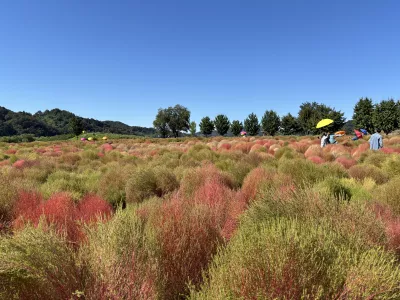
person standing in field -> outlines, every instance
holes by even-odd
[[[380,133],[380,129],[376,129],[374,134],[372,135],[371,136],[369,141],[370,145],[370,149],[373,150],[378,150],[382,148],[383,148],[383,139]]]
[[[322,137],[321,138],[321,148],[324,148],[327,144],[328,139],[329,135],[327,133],[323,133]]]
[[[337,142],[335,138],[335,135],[332,133],[330,133],[329,136],[329,143],[332,144],[337,144]]]

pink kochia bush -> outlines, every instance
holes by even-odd
[[[21,192],[16,202],[14,210],[15,219],[13,225],[14,229],[20,229],[28,222],[32,223],[35,227],[38,225],[41,218],[43,218],[45,224],[54,226],[58,233],[66,234],[68,241],[75,243],[80,241],[84,238],[80,225],[86,223],[95,222],[102,218],[109,218],[112,213],[112,208],[106,201],[96,196],[91,195],[85,196],[77,206],[68,194],[62,193],[55,194],[45,202],[40,194],[31,192]]]
[[[323,157],[323,151],[320,145],[311,145],[306,151],[304,154],[304,155],[306,158],[318,156],[319,157]]]
[[[324,159],[318,156],[311,156],[307,158],[309,160],[316,164],[320,164],[324,163]]]
[[[348,169],[357,164],[357,162],[353,159],[345,157],[338,157],[335,161],[340,164],[347,169]]]
[[[374,212],[379,219],[385,224],[385,229],[386,235],[388,239],[388,247],[394,251],[400,256],[400,218],[394,215],[388,206],[380,203],[374,203],[371,207]]]

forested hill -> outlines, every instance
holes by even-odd
[[[0,106],[0,136],[9,136],[25,134],[32,134],[36,136],[52,136],[60,134],[66,134],[71,132],[70,124],[71,120],[75,115],[68,111],[58,109],[48,110],[32,114],[25,112],[14,112],[5,108]],[[83,118],[75,116],[82,120],[84,130],[91,132],[96,132],[150,136],[155,134],[155,129],[135,126],[130,126],[121,122],[111,121],[101,121],[90,118]]]

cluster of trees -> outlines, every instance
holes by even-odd
[[[181,131],[186,132],[190,129],[193,124],[190,124],[190,112],[187,108],[180,105],[176,105],[173,107],[169,107],[165,109],[160,108],[153,123],[154,127],[159,132],[160,137],[165,138],[171,136],[178,137]]]
[[[252,113],[245,119],[243,123],[236,119],[230,123],[228,118],[224,115],[218,115],[213,122],[209,117],[203,118],[200,123],[200,132],[206,136],[210,134],[214,128],[221,135],[225,135],[229,128],[234,136],[238,136],[243,128],[251,136],[262,134],[273,136],[277,134],[289,135],[312,134],[320,133],[315,126],[320,119],[329,118],[335,120],[330,129],[335,130],[342,128],[346,121],[343,113],[323,104],[319,104],[315,102],[310,103],[308,102],[300,105],[300,109],[297,118],[289,113],[281,118],[274,110],[267,110],[262,117],[260,123],[256,114]]]
[[[14,112],[3,107],[0,107],[0,136],[9,136],[31,134],[38,137],[41,136],[52,136],[71,133],[72,131],[71,124],[76,118],[86,131],[97,132],[135,135],[147,136],[156,134],[155,128],[150,128],[131,126],[120,122],[108,121],[101,121],[90,118],[81,118],[68,111],[58,109],[48,110],[43,112],[39,111],[35,114],[31,114],[26,112]]]
[[[368,98],[361,98],[354,107],[353,121],[355,128],[363,128],[372,133],[375,128],[383,130],[387,134],[395,130],[399,129],[400,125],[400,100],[396,101],[392,99],[384,100],[377,104],[373,104],[372,99]]]
[[[202,118],[199,124],[200,133],[206,136],[211,135],[214,131],[223,136],[227,134],[238,136],[242,130],[246,130],[247,134],[253,136],[261,134],[269,135],[273,136],[277,134],[289,135],[306,134],[316,134],[320,132],[315,127],[318,121],[324,118],[330,118],[334,120],[334,124],[331,127],[332,130],[338,130],[342,128],[346,121],[342,112],[328,106],[314,102],[302,103],[297,118],[289,113],[281,118],[274,110],[267,110],[262,117],[260,122],[256,114],[252,113],[242,122],[239,120],[230,121],[226,115],[222,114],[218,115],[213,119],[208,116]],[[190,112],[184,107],[179,105],[165,109],[159,109],[158,113],[154,122],[154,126],[162,137],[166,137],[173,133],[173,136],[178,136],[180,131],[187,132],[190,128],[190,134],[195,136],[196,130],[196,122],[190,122]],[[170,125],[171,119],[173,124],[183,124],[179,128],[175,127],[177,131],[173,131]],[[180,115],[184,117],[179,123]],[[173,112],[177,110],[184,113]]]

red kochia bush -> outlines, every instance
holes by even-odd
[[[318,156],[321,157],[323,156],[323,151],[320,145],[311,145],[306,151],[304,154],[304,155],[306,158]]]
[[[54,194],[49,200],[44,201],[41,195],[37,193],[21,192],[16,202],[14,209],[14,214],[16,218],[13,224],[14,229],[19,229],[23,227],[25,222],[29,222],[37,226],[41,218],[43,217],[47,225],[53,225],[59,233],[65,233],[69,241],[74,242],[80,241],[83,237],[80,227],[80,221],[84,223],[95,222],[103,215],[109,217],[112,213],[111,208],[106,201],[96,196],[86,196],[77,207],[73,200],[68,194],[62,193]]]
[[[15,149],[9,149],[5,151],[5,154],[16,154],[17,152],[17,150]]]
[[[393,250],[400,255],[400,218],[395,216],[388,206],[380,203],[374,203],[371,207],[372,210],[378,218],[382,220],[385,225],[385,229],[386,235],[388,239],[388,247]]]
[[[307,158],[309,160],[316,164],[320,164],[324,163],[324,161],[321,157],[317,156],[311,156]]]
[[[77,207],[78,209],[78,215],[79,219],[86,223],[93,222],[97,221],[103,217],[107,219],[111,216],[112,212],[112,208],[108,202],[101,198],[96,195],[87,195],[80,201]]]
[[[157,235],[158,245],[160,245],[160,265],[164,289],[163,293],[164,299],[179,299],[179,296],[188,292],[187,282],[198,285],[202,282],[202,274],[216,252],[218,245],[222,242],[222,238],[217,228],[214,227],[214,223],[208,209],[192,205],[177,196],[175,198],[161,205],[157,212],[157,216],[153,220]]]
[[[25,164],[26,166],[26,161],[24,160],[20,160],[16,161],[13,165],[13,167],[18,168],[16,169],[20,169],[24,168]]]
[[[38,213],[37,215],[39,218],[42,214],[46,218],[46,222],[55,226],[57,231],[66,233],[67,237],[69,241],[76,242],[80,240],[81,234],[78,225],[75,221],[77,219],[78,213],[76,207],[72,198],[66,194],[61,193],[53,195],[50,199],[46,201],[41,203],[37,208]],[[37,225],[38,219],[37,220],[33,220]]]
[[[353,159],[348,158],[344,157],[338,157],[335,161],[340,164],[347,169],[348,169],[357,164],[357,162]]]
[[[113,150],[113,146],[107,143],[105,144],[104,144],[100,147],[106,152],[108,152]]]

